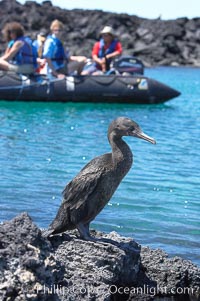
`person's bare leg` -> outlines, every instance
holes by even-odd
[[[9,70],[9,63],[7,61],[0,59],[0,70],[7,71]]]

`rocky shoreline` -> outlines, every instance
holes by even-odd
[[[161,250],[153,250],[148,247],[142,247],[130,238],[122,237],[114,232],[107,234],[94,231],[95,236],[100,240],[96,242],[84,241],[78,238],[75,231],[52,237],[48,240],[42,237],[41,231],[32,221],[27,213],[23,213],[9,221],[0,224],[0,297],[1,301],[45,300],[92,300],[108,301],[115,300],[194,300],[200,300],[200,268],[191,262],[178,257],[169,258],[166,253]]]
[[[200,67],[200,18],[189,19],[185,17],[174,20],[146,19],[134,15],[110,13],[99,10],[68,10],[53,6],[50,1],[44,1],[41,5],[33,1],[28,1],[23,5],[15,0],[2,0],[0,3],[0,24],[2,29],[6,22],[15,21],[21,22],[25,28],[27,34],[34,39],[37,33],[42,29],[48,31],[51,21],[57,18],[65,24],[62,39],[72,55],[82,55],[89,56],[93,45],[99,36],[99,32],[104,26],[109,24],[113,26],[123,46],[125,55],[134,55],[141,59],[146,66],[162,65],[171,66],[191,66]],[[0,54],[5,49],[6,45],[1,36],[0,39]]]

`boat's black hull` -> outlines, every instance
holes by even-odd
[[[44,77],[39,77],[30,79],[25,77],[21,77],[14,74],[2,73],[0,77],[0,99],[12,101],[18,100],[27,101],[39,101],[72,102],[92,102],[121,103],[128,103],[147,104],[162,103],[180,95],[179,92],[157,81],[141,75],[127,76],[118,75],[86,76],[69,76],[64,79],[50,81]]]

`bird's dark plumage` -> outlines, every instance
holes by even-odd
[[[49,229],[44,232],[44,236],[59,233],[77,228],[82,238],[88,240],[92,239],[89,232],[89,224],[104,207],[108,202],[117,188],[123,178],[131,168],[133,159],[131,150],[124,140],[121,138],[124,136],[131,136],[140,138],[148,141],[154,144],[156,143],[154,139],[144,134],[137,123],[126,117],[120,117],[112,121],[108,129],[108,139],[112,149],[112,152],[97,157],[90,161],[66,187],[63,192],[63,201],[53,222],[50,224]]]

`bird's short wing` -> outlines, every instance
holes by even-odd
[[[65,188],[63,192],[63,201],[62,206],[63,204],[65,208],[70,207],[71,211],[73,209],[78,209],[83,203],[87,202],[87,200],[90,196],[97,188],[99,182],[100,182],[102,175],[102,170],[101,173],[96,171],[97,172],[84,172],[84,174],[80,174],[73,179]]]
[[[108,173],[106,161],[107,159],[107,154],[96,158],[89,162],[79,173],[72,181],[68,183],[63,192],[63,201],[59,209],[56,217],[50,226],[50,229],[53,229],[54,233],[56,233],[67,230],[72,229],[74,225],[78,224],[80,222],[87,222],[93,218],[102,208],[102,203],[98,201],[104,198],[104,194],[102,185],[102,181],[105,181],[107,173]]]
[[[53,222],[51,223],[50,228],[57,232],[60,232],[64,230],[69,229],[80,222],[86,222],[93,218],[102,208],[102,204],[101,200],[104,199],[104,190],[102,187],[102,181],[105,181],[106,176],[108,172],[107,163],[110,159],[110,155],[105,154],[105,155],[97,157],[90,161],[79,173],[72,181],[68,183],[63,192],[63,200],[55,218]]]
[[[50,232],[48,230],[47,235],[53,233],[57,233],[62,232],[66,230],[73,229],[73,225],[75,225],[81,221],[88,213],[88,201],[91,195],[97,187],[99,179],[100,181],[101,176],[100,174],[90,173],[86,178],[80,174],[73,179],[65,188],[63,192],[63,200],[61,205],[54,220],[51,224],[49,228]]]

